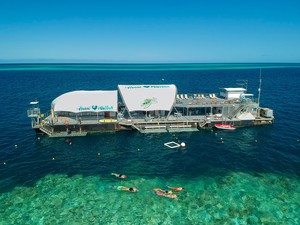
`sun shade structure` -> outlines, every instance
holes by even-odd
[[[151,111],[160,110],[171,111],[174,103],[176,100],[177,89],[175,85],[172,84],[168,85],[117,85],[121,96],[126,107],[129,112],[138,111]]]
[[[70,112],[74,113],[89,112],[102,112],[106,111],[117,112],[118,109],[117,104],[117,97],[118,99],[117,89],[112,91],[75,91],[66,93],[58,97],[52,101],[51,108],[54,112]]]

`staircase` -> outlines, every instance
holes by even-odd
[[[45,133],[49,136],[51,136],[53,133],[53,128],[49,126],[45,125],[40,127],[39,126],[39,130],[40,130]]]
[[[137,130],[140,131],[140,127],[139,129],[135,124],[130,125]]]
[[[232,114],[228,116],[228,119],[231,119],[237,116],[240,111],[247,108],[247,105],[241,104],[243,105],[241,105],[235,110],[231,113]]]
[[[204,127],[207,123],[207,120],[205,120],[203,121],[198,123],[200,128]]]

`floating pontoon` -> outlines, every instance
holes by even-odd
[[[118,90],[104,91],[74,91],[63,94],[52,101],[50,113],[41,114],[38,101],[30,102],[31,107],[28,111],[28,116],[32,121],[32,126],[37,132],[45,134],[51,137],[74,136],[84,136],[90,133],[95,132],[129,130],[136,130],[142,133],[188,132],[197,131],[204,128],[211,128],[218,124],[224,124],[224,120],[236,127],[272,124],[274,120],[273,111],[267,108],[261,108],[252,94],[246,93],[246,88],[222,88],[219,96],[214,93],[194,93],[190,94],[186,93],[182,94],[177,94],[177,88],[174,84],[152,85],[119,85]]]

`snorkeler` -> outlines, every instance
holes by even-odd
[[[111,173],[111,175],[113,175],[118,178],[125,179],[126,177],[126,175],[119,174],[115,173]]]
[[[117,189],[117,190],[121,190],[131,192],[138,192],[138,189],[134,187],[130,187],[130,188],[122,186],[118,186]]]
[[[156,189],[152,189],[155,191],[156,195],[165,197],[173,199],[177,198],[177,195],[172,193],[172,191],[164,190],[158,188],[154,188]]]
[[[175,191],[181,191],[185,189],[182,187],[173,187],[166,185],[165,188],[171,189]]]

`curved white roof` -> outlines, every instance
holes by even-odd
[[[169,111],[171,110],[176,99],[177,89],[175,85],[171,84],[172,85],[118,85],[118,88],[122,97],[123,101],[127,108],[129,112],[134,111],[147,111],[162,110]]]
[[[54,112],[63,111],[76,113],[83,112],[96,112],[109,111],[113,111],[117,112],[118,108],[117,107],[117,90],[112,91],[75,91],[66,93],[58,97],[52,101],[51,107]]]

